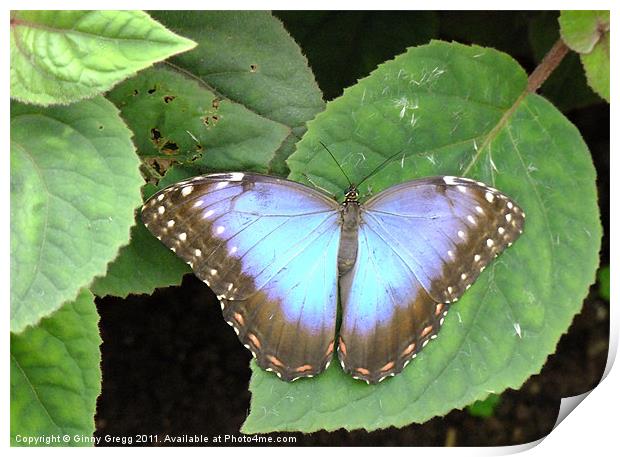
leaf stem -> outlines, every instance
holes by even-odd
[[[529,77],[528,80],[527,91],[532,93],[539,89],[549,76],[559,65],[567,53],[569,49],[560,37],[555,43]]]

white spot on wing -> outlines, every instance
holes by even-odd
[[[163,215],[165,211],[165,210],[164,206],[159,206],[158,209],[158,213],[161,215]]]
[[[244,173],[236,172],[232,172],[234,173],[230,173],[229,178],[230,181],[241,181],[244,177]]]
[[[225,231],[225,227],[221,226],[217,226],[216,231],[216,232],[218,235],[223,233]]]
[[[228,186],[229,182],[227,181],[221,181],[216,185],[216,189],[222,189]]]
[[[447,185],[456,185],[458,182],[458,178],[457,178],[453,176],[445,176],[444,175],[443,180]]]
[[[490,203],[494,201],[494,195],[490,192],[486,192],[485,195],[486,200]]]
[[[184,232],[183,232],[178,235],[179,240],[184,241],[187,239],[187,234]]]
[[[191,194],[193,190],[193,186],[185,186],[181,191],[182,196],[187,196]]]
[[[213,216],[214,211],[211,209],[207,211],[203,214],[203,218],[207,218],[211,216],[212,214]]]

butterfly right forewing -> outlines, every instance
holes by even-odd
[[[308,187],[282,179],[250,173],[224,173],[200,176],[174,185],[153,196],[144,205],[142,217],[149,230],[192,267],[196,275],[216,293],[221,302],[225,319],[234,328],[243,344],[256,356],[258,364],[287,380],[316,374],[324,370],[331,358],[336,323],[336,252],[339,238],[338,209],[337,203]]]

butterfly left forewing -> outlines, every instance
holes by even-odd
[[[165,189],[149,199],[143,207],[142,219],[151,232],[191,266],[197,276],[210,286],[220,299],[225,319],[234,328],[243,344],[256,356],[259,366],[274,371],[285,380],[314,375],[324,370],[331,357],[335,329],[336,311],[336,251],[338,243],[337,204],[316,191],[296,183],[262,175],[243,173],[220,173],[192,178]]]
[[[417,180],[392,187],[370,199],[363,208],[360,229],[360,249],[355,269],[341,279],[341,297],[343,316],[339,342],[339,356],[346,371],[369,382],[376,382],[403,369],[407,362],[436,335],[450,306],[467,290],[492,259],[518,238],[523,229],[525,215],[515,202],[494,188],[466,178],[439,177]]]

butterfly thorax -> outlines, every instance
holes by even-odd
[[[358,200],[359,196],[357,189],[352,186],[345,195],[345,200],[341,206],[341,234],[338,255],[338,267],[339,275],[342,276],[352,269],[357,259],[358,243],[358,232],[361,220],[360,204]]]

